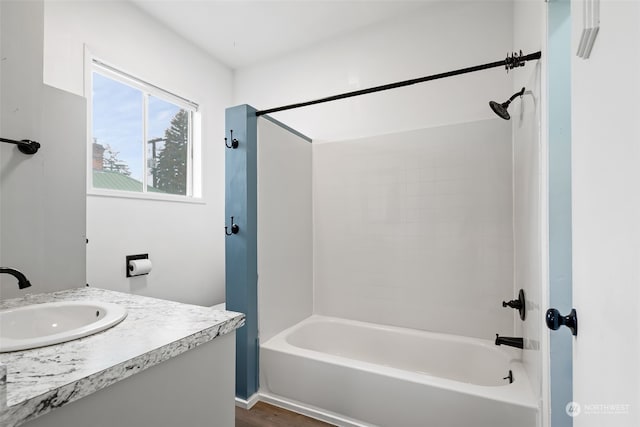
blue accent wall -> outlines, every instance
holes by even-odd
[[[553,0],[548,3],[548,47],[547,58],[549,83],[549,241],[550,307],[556,308],[564,315],[568,314],[572,307],[572,232],[571,209],[571,62],[573,53],[571,47],[571,9],[569,0]],[[561,328],[550,333],[550,357],[551,427],[572,427],[573,419],[567,415],[565,407],[573,399],[572,350],[573,338],[568,328]]]
[[[226,137],[230,139],[230,131],[233,130],[233,137],[240,141],[237,149],[226,148],[225,161],[225,225],[231,226],[230,217],[234,216],[234,221],[239,227],[239,233],[226,237],[225,251],[226,283],[226,310],[242,312],[247,316],[245,326],[237,330],[236,337],[236,396],[246,400],[259,390],[258,358],[259,354],[257,305],[257,123],[256,110],[246,104],[226,109]]]

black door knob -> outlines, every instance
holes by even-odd
[[[568,327],[571,331],[572,335],[577,336],[578,328],[577,313],[575,309],[572,309],[570,313],[566,316],[562,316],[557,309],[552,308],[547,310],[545,317],[546,324],[550,330],[557,330],[560,326],[564,326]]]

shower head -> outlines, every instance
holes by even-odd
[[[507,110],[509,103],[507,102],[501,104],[497,102],[493,101],[490,101],[489,104],[491,108],[497,115],[505,120],[509,120],[510,116]]]
[[[489,104],[492,110],[500,117],[505,120],[509,120],[510,116],[508,112],[508,108],[510,104],[515,98],[524,94],[525,88],[523,87],[520,91],[511,96],[508,100],[503,103],[499,103],[494,101],[490,101]]]

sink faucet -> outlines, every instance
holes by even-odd
[[[524,345],[523,344],[523,338],[509,337],[500,337],[497,333],[496,336],[495,345],[505,345],[522,349]]]
[[[24,274],[19,271],[15,269],[11,268],[0,267],[0,273],[4,273],[9,274],[15,277],[18,281],[18,283],[19,289],[23,289],[27,288],[31,286],[31,284]]]

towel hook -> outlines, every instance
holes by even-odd
[[[4,138],[0,138],[0,142],[15,144],[18,146],[18,150],[23,154],[32,155],[36,153],[41,146],[38,142],[30,140],[25,139],[20,141],[9,139]]]
[[[228,232],[228,228],[229,227],[225,226],[225,235],[230,236],[239,232],[239,227],[238,225],[234,223],[234,218],[235,217],[231,216],[231,232]]]
[[[228,148],[236,149],[238,147],[239,143],[237,139],[233,138],[233,130],[230,130],[230,134],[231,144],[230,146],[227,142],[228,141],[226,137],[224,138],[225,142],[225,146]]]

